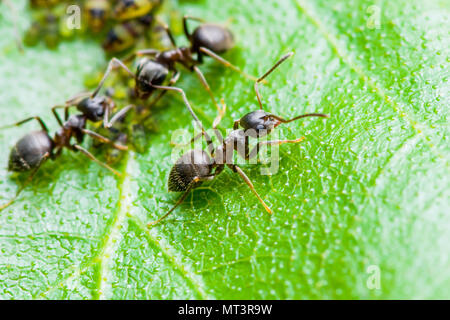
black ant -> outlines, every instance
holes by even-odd
[[[128,105],[115,114],[111,119],[109,118],[115,108],[115,104],[111,97],[112,93],[107,90],[105,96],[98,96],[98,91],[93,93],[83,92],[78,94],[66,101],[65,105],[57,105],[52,108],[52,112],[60,125],[62,125],[56,112],[56,109],[64,108],[64,118],[66,122],[69,117],[69,109],[74,107],[88,120],[95,123],[102,121],[105,128],[111,128],[114,123],[115,122],[123,117],[130,109],[135,108],[133,104]]]
[[[119,150],[128,150],[126,146],[115,144],[113,141],[90,130],[86,129],[86,123],[93,114],[85,113],[70,116],[64,123],[55,111],[57,107],[53,107],[52,111],[60,127],[52,139],[50,136],[48,128],[40,117],[30,117],[6,127],[19,126],[34,119],[38,121],[41,127],[41,131],[33,131],[25,135],[16,143],[11,151],[9,158],[8,170],[18,172],[32,171],[26,181],[18,190],[13,198],[8,202],[0,207],[0,211],[12,204],[31,181],[43,163],[50,158],[52,160],[58,157],[61,153],[63,148],[67,148],[73,151],[79,151],[90,159],[109,170],[116,175],[120,176],[120,173],[96,158],[88,151],[80,145],[85,135],[88,135],[95,139],[108,144]],[[72,138],[75,138],[76,143],[71,143]]]
[[[218,123],[224,112],[218,105],[203,74],[197,66],[203,62],[203,55],[208,55],[224,65],[231,68],[249,78],[255,80],[257,79],[244,73],[238,68],[218,55],[225,52],[234,46],[233,37],[231,31],[224,27],[219,25],[204,23],[197,27],[192,34],[188,31],[187,20],[194,20],[203,22],[203,20],[187,16],[183,16],[183,20],[184,32],[192,46],[188,47],[178,47],[172,34],[167,25],[163,25],[174,48],[169,50],[161,51],[154,49],[146,49],[137,51],[123,61],[116,58],[111,59],[104,75],[94,93],[98,92],[109,75],[115,68],[120,67],[124,69],[131,78],[135,79],[135,95],[143,100],[147,100],[152,93],[157,89],[163,90],[154,100],[152,104],[156,103],[166,92],[170,90],[179,92],[182,96],[191,114],[194,115],[192,110],[186,101],[185,95],[183,89],[172,86],[178,81],[180,74],[176,67],[177,62],[189,70],[194,72],[200,80],[202,84],[209,94],[219,112],[219,116],[215,119],[214,123]],[[140,56],[150,56],[154,58],[144,57],[138,61],[136,74],[134,73],[124,64]],[[169,73],[173,73],[167,87],[162,85]],[[196,53],[198,59],[194,59],[193,53]]]
[[[204,136],[208,146],[209,154],[203,150],[197,149],[191,150],[181,156],[172,168],[169,175],[168,184],[168,191],[184,192],[178,201],[167,213],[157,220],[148,224],[150,226],[157,224],[165,218],[179,206],[184,200],[192,189],[199,187],[203,182],[212,180],[223,171],[226,165],[240,176],[250,188],[268,213],[273,213],[257,192],[254,187],[251,181],[239,166],[233,163],[233,152],[235,151],[246,160],[256,157],[262,145],[280,145],[286,143],[298,143],[304,140],[304,137],[293,140],[283,140],[261,141],[250,151],[249,146],[249,137],[259,138],[268,134],[275,128],[282,123],[288,123],[306,117],[314,116],[328,118],[328,115],[316,113],[305,114],[286,120],[278,116],[265,111],[262,108],[261,98],[257,85],[284,61],[294,54],[291,52],[283,57],[261,77],[257,79],[254,89],[261,109],[249,113],[240,119],[234,122],[234,130],[221,142],[223,143],[214,149],[211,138],[202,130],[201,136]],[[239,130],[239,125],[243,128]]]

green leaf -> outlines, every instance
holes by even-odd
[[[167,193],[166,183],[171,164],[171,134],[177,128],[193,128],[179,96],[168,94],[154,115],[161,130],[148,136],[150,147],[143,154],[131,153],[116,167],[128,174],[121,180],[82,156],[66,151],[57,161],[48,161],[17,202],[0,213],[0,298],[128,299],[209,298],[287,299],[314,298],[448,298],[450,293],[450,205],[448,99],[449,52],[449,6],[447,1],[393,1],[231,0],[227,1],[181,1],[172,5],[180,14],[188,14],[223,23],[232,18],[230,26],[236,36],[236,48],[224,56],[250,74],[261,75],[283,54],[292,50],[297,54],[269,76],[270,83],[261,87],[265,109],[287,118],[306,112],[330,113],[329,120],[311,118],[280,127],[281,138],[307,137],[305,143],[280,146],[280,171],[273,176],[260,175],[259,166],[245,165],[244,170],[275,214],[269,216],[239,177],[228,169],[213,181],[195,190],[167,220],[148,231],[146,224],[161,216],[174,204],[179,195]],[[53,130],[57,127],[50,115],[50,107],[83,90],[83,77],[106,66],[97,44],[83,41],[63,43],[53,52],[41,47],[27,48],[23,56],[16,51],[9,16],[3,9],[0,24],[0,124],[8,124],[31,115],[42,115]],[[202,68],[217,98],[224,98],[229,108],[220,129],[232,128],[233,120],[258,107],[250,81],[208,59]],[[184,71],[179,86],[185,90],[194,107],[209,128],[216,112],[195,76]],[[36,125],[30,124],[19,128],[0,131],[1,161],[6,166],[9,151],[17,139]],[[27,176],[16,177],[1,169],[0,198],[8,200]],[[29,11],[20,9],[20,27],[29,24]],[[379,270],[380,288],[374,288]],[[379,8],[380,24],[377,30],[376,15]],[[178,27],[179,41],[185,43]],[[16,5],[23,9],[25,1]]]

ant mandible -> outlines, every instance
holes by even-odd
[[[248,137],[259,138],[269,134],[275,128],[282,123],[288,123],[306,117],[314,116],[319,117],[328,118],[328,115],[317,113],[313,113],[305,114],[286,120],[276,115],[267,112],[262,109],[261,96],[258,89],[258,83],[264,79],[284,61],[294,54],[291,52],[284,56],[271,68],[262,76],[258,78],[254,86],[260,109],[249,113],[240,119],[234,122],[234,130],[221,142],[223,143],[214,149],[211,138],[203,130],[201,136],[205,137],[208,147],[209,154],[203,150],[195,149],[189,151],[180,157],[170,171],[168,182],[168,191],[184,192],[177,202],[167,213],[157,220],[148,224],[149,227],[154,225],[160,222],[176,209],[184,200],[192,189],[199,187],[203,182],[212,180],[222,172],[226,165],[243,179],[268,213],[271,214],[271,210],[255,189],[251,181],[240,167],[233,162],[233,152],[226,152],[229,148],[236,152],[246,160],[256,157],[262,145],[279,145],[287,143],[298,143],[306,139],[303,137],[293,140],[283,140],[261,141],[250,151]],[[243,128],[239,130],[239,125]]]
[[[231,31],[222,26],[208,23],[203,23],[195,29],[192,35],[189,31],[187,24],[187,20],[194,20],[202,22],[204,20],[184,15],[183,20],[184,32],[192,46],[188,47],[178,47],[172,34],[167,25],[162,24],[174,48],[163,51],[152,49],[146,49],[137,51],[122,61],[116,58],[111,59],[104,75],[94,93],[98,92],[109,75],[111,71],[119,67],[125,70],[129,76],[136,80],[135,89],[136,96],[146,101],[152,93],[157,89],[163,90],[150,104],[156,103],[166,92],[171,90],[180,93],[190,113],[196,118],[188,103],[183,89],[172,86],[178,81],[180,74],[176,67],[177,62],[189,70],[195,72],[200,81],[210,96],[219,113],[218,117],[214,121],[214,125],[218,123],[223,115],[224,111],[217,103],[211,90],[203,74],[197,66],[203,62],[203,55],[208,55],[224,65],[231,68],[236,71],[253,80],[257,79],[246,74],[238,68],[218,55],[225,52],[234,46],[233,37]],[[138,61],[136,73],[134,73],[124,64],[135,59],[137,57],[143,57]],[[170,72],[172,75],[168,86],[161,86]],[[197,53],[197,60],[194,59],[193,53]],[[151,56],[151,59],[143,56]]]
[[[8,127],[19,126],[32,120],[38,121],[42,130],[31,132],[22,137],[14,146],[11,151],[9,158],[8,170],[18,172],[32,171],[25,183],[17,190],[16,194],[10,201],[5,204],[0,206],[1,211],[10,205],[17,199],[20,194],[31,181],[43,163],[50,158],[53,160],[59,156],[64,148],[74,151],[79,151],[90,159],[119,176],[122,174],[99,160],[87,150],[80,145],[85,135],[88,135],[119,150],[128,150],[126,146],[115,144],[113,141],[90,130],[86,129],[86,123],[89,118],[87,114],[83,114],[71,115],[67,121],[63,122],[53,107],[52,111],[60,127],[52,139],[50,136],[48,128],[39,116],[30,117],[8,126],[2,127],[2,129]],[[71,143],[72,138],[75,138],[76,143]]]

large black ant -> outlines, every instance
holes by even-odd
[[[44,162],[49,159],[55,159],[61,154],[63,147],[75,151],[79,151],[90,159],[109,170],[116,175],[121,176],[119,172],[99,160],[87,150],[80,145],[85,135],[88,135],[102,143],[106,143],[119,150],[128,150],[126,146],[120,145],[101,135],[86,128],[86,124],[87,120],[95,120],[97,115],[94,109],[98,111],[101,110],[96,108],[90,110],[86,104],[88,101],[97,103],[97,107],[100,108],[102,99],[98,98],[94,98],[90,100],[85,100],[91,98],[81,99],[77,106],[82,109],[86,107],[83,114],[71,115],[64,123],[55,111],[59,106],[53,108],[52,111],[60,127],[52,139],[50,136],[48,128],[40,117],[30,117],[8,126],[2,127],[3,128],[19,126],[34,119],[40,123],[41,130],[31,132],[22,137],[14,146],[11,151],[9,158],[8,170],[18,172],[32,171],[24,184],[20,187],[13,198],[8,202],[0,207],[0,211],[11,205],[25,188],[32,180],[36,173]],[[76,143],[70,141],[75,137]],[[70,106],[65,106],[66,110]]]
[[[168,184],[168,191],[184,192],[177,202],[167,213],[157,220],[148,224],[149,227],[156,224],[164,219],[178,207],[184,200],[192,189],[199,187],[203,182],[212,180],[222,172],[226,165],[240,176],[250,188],[268,213],[272,213],[272,211],[256,191],[251,181],[239,166],[233,163],[233,151],[237,151],[238,154],[246,160],[256,157],[262,145],[280,145],[286,143],[298,143],[304,140],[304,137],[293,140],[283,140],[261,141],[250,151],[249,146],[249,137],[259,138],[268,134],[275,128],[282,123],[288,123],[306,117],[314,116],[319,117],[328,118],[328,115],[317,113],[313,113],[305,114],[286,120],[278,116],[265,111],[262,108],[261,96],[258,89],[258,84],[284,61],[294,54],[291,52],[282,57],[278,62],[256,81],[254,86],[260,109],[249,113],[240,119],[234,122],[234,130],[221,142],[223,143],[214,149],[211,138],[202,130],[201,136],[204,136],[208,146],[209,154],[203,150],[197,149],[191,150],[181,156],[172,168],[169,175]],[[243,128],[239,130],[239,125]],[[232,152],[226,151],[232,149]]]
[[[184,15],[183,20],[184,32],[191,45],[190,47],[178,47],[172,34],[167,25],[162,24],[174,48],[168,50],[160,51],[156,49],[146,49],[137,51],[122,61],[116,58],[111,59],[104,75],[98,86],[94,92],[94,94],[100,90],[111,71],[118,67],[123,68],[129,76],[135,79],[135,95],[143,100],[147,100],[152,93],[157,89],[164,90],[153,100],[152,104],[156,103],[166,92],[172,90],[181,94],[190,113],[194,115],[192,110],[186,100],[184,91],[180,88],[172,86],[178,81],[180,74],[175,65],[180,64],[189,70],[195,73],[210,96],[219,113],[214,123],[218,122],[225,111],[219,107],[203,74],[197,66],[203,62],[203,55],[207,55],[213,58],[227,67],[239,72],[255,81],[257,79],[246,74],[238,68],[218,55],[225,52],[234,46],[233,36],[230,30],[222,26],[208,23],[203,23],[195,29],[193,33],[190,33],[187,24],[187,20],[194,20],[202,22],[204,20]],[[142,57],[137,64],[137,71],[134,73],[124,64],[135,59],[137,57]],[[162,85],[169,73],[173,73],[167,87]],[[193,53],[196,53],[198,59],[194,59]],[[144,56],[149,56],[154,58],[143,57]]]

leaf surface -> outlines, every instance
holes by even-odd
[[[330,120],[309,119],[280,127],[280,138],[307,138],[301,145],[281,145],[279,171],[274,176],[260,175],[260,166],[244,166],[244,170],[275,214],[269,216],[239,177],[228,169],[213,181],[195,190],[167,221],[149,230],[145,225],[159,217],[174,204],[178,196],[167,192],[166,182],[171,165],[171,136],[175,129],[192,127],[180,97],[168,94],[154,115],[160,131],[149,136],[151,147],[143,154],[131,153],[117,167],[128,174],[119,180],[81,155],[67,152],[55,162],[49,161],[15,204],[0,213],[0,294],[1,298],[142,299],[242,298],[253,299],[342,298],[449,298],[450,262],[448,81],[449,65],[449,7],[446,1],[381,1],[232,0],[226,1],[180,1],[171,6],[180,13],[201,17],[209,21],[225,22],[231,17],[230,26],[236,36],[236,48],[224,56],[250,74],[261,75],[284,53],[293,50],[296,54],[272,74],[261,90],[265,109],[286,118],[308,112],[330,113]],[[57,127],[50,115],[50,108],[83,89],[83,77],[106,65],[102,53],[95,43],[80,41],[61,44],[57,51],[29,47],[23,56],[15,51],[10,18],[3,9],[0,18],[0,113],[3,125],[34,115],[42,115],[53,130]],[[229,108],[220,129],[231,128],[234,120],[258,107],[251,82],[209,59],[202,68],[217,98],[224,98]],[[184,71],[180,83],[203,121],[210,127],[216,112],[195,76]],[[9,150],[20,136],[36,124],[0,131],[1,161],[6,169]],[[1,169],[0,195],[6,202],[23,180]],[[25,28],[30,18],[24,1],[19,1],[20,25]],[[380,270],[380,289],[371,287],[372,270]],[[380,9],[380,29],[372,28],[373,13]],[[179,25],[175,27],[180,43],[185,43]]]

